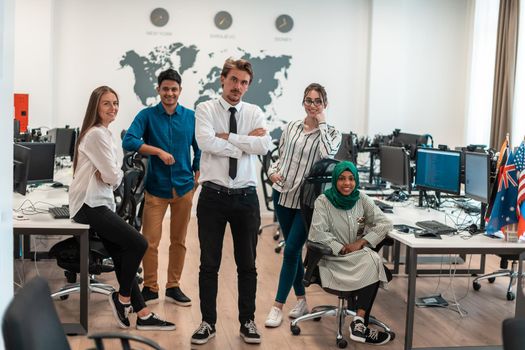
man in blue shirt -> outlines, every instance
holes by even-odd
[[[158,261],[158,248],[162,232],[162,224],[165,213],[169,204],[171,210],[169,258],[165,299],[181,306],[191,306],[191,300],[182,291],[179,284],[186,252],[185,241],[194,192],[199,176],[199,165],[201,152],[195,139],[195,112],[182,106],[177,102],[181,92],[181,77],[175,70],[169,69],[159,74],[157,91],[162,101],[155,106],[146,108],[139,112],[127,131],[122,144],[124,149],[149,155],[148,167],[145,185],[145,203],[143,215],[143,234],[148,242],[148,248],[143,258],[144,278],[144,286],[142,293],[147,305],[159,302],[158,294],[159,288],[157,275]],[[193,161],[191,157],[191,148],[193,148]]]

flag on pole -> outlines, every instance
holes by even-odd
[[[495,179],[491,179],[491,183],[494,183],[490,192],[489,201],[485,215],[485,219],[488,223],[492,210],[494,203],[496,195],[498,191],[499,180],[502,168],[505,164],[507,160],[509,148],[509,143],[507,138],[500,148],[499,154],[496,166],[496,170]]]
[[[517,223],[518,219],[516,211],[518,190],[518,181],[516,167],[514,160],[514,156],[511,150],[509,148],[506,163],[501,167],[501,171],[498,175],[498,190],[494,200],[491,215],[486,230],[488,235],[493,235],[507,225]]]
[[[518,228],[517,232],[518,238],[523,240],[525,238],[524,233],[525,235],[525,139],[518,148],[515,155],[515,163],[517,172],[518,180],[517,212],[518,218]]]

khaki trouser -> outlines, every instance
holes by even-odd
[[[171,213],[170,224],[170,236],[169,259],[167,274],[167,281],[166,288],[179,287],[179,283],[184,264],[186,250],[185,241],[189,219],[190,219],[194,190],[190,191],[181,197],[177,196],[175,190],[173,190],[173,199],[167,199],[154,196],[146,192],[145,195],[145,203],[143,215],[143,227],[142,232],[148,243],[148,248],[143,259],[144,281],[144,286],[148,287],[155,292],[159,290],[157,269],[158,271],[158,248],[162,233],[162,224],[167,207],[170,206]]]

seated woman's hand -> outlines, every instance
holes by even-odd
[[[365,245],[367,241],[363,239],[359,239],[358,241],[351,243],[345,244],[341,250],[340,253],[342,255],[348,254],[362,249]]]

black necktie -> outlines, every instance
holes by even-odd
[[[229,108],[230,114],[230,121],[229,132],[232,133],[237,133],[237,125],[235,117],[236,109],[235,107],[231,107]],[[235,158],[231,158],[230,156],[229,161],[229,175],[231,179],[235,179],[237,174],[237,159]]]

